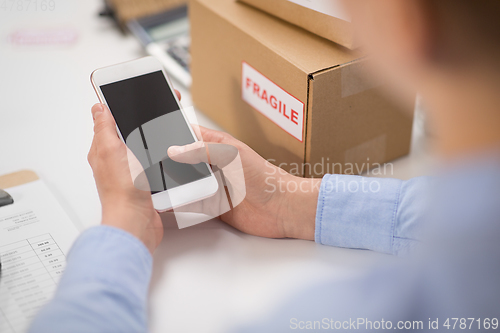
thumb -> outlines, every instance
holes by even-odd
[[[119,139],[117,135],[116,128],[116,124],[114,119],[110,111],[105,105],[101,104],[95,104],[92,108],[92,112],[94,123],[94,136],[100,140],[108,139],[110,140]]]
[[[192,144],[181,146],[170,146],[167,152],[170,158],[176,162],[189,164],[208,163],[211,165],[223,168],[237,158],[239,154],[238,149],[232,145],[216,143],[206,143],[199,141]]]
[[[184,146],[172,146],[168,148],[167,153],[169,157],[175,162],[188,164],[209,163],[209,159],[207,151],[205,145],[202,141],[198,141]]]

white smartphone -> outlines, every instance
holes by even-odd
[[[218,189],[218,183],[209,165],[205,163],[193,165],[178,163],[168,158],[167,150],[170,146],[194,143],[197,139],[171,84],[160,62],[155,57],[145,57],[139,59],[95,70],[91,76],[91,81],[101,103],[106,105],[114,116],[117,126],[118,135],[127,145],[137,158],[144,168],[151,190],[154,207],[160,211],[164,211],[207,198],[216,193]]]

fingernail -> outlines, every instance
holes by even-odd
[[[97,104],[92,109],[93,117],[94,121],[99,115],[101,115],[104,110],[102,104]]]

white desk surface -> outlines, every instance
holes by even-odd
[[[97,100],[89,80],[90,73],[97,68],[143,56],[142,47],[130,36],[123,36],[108,19],[97,17],[102,1],[55,0],[55,10],[51,12],[38,10],[19,11],[15,8],[0,9],[0,175],[22,169],[33,169],[44,180],[76,225],[82,228],[99,224],[101,211],[92,173],[86,159],[92,138],[92,122],[90,108]],[[155,255],[150,304],[152,332],[220,332],[230,327],[252,320],[264,314],[300,288],[328,278],[344,278],[360,273],[383,255],[362,251],[323,247],[312,242],[293,240],[270,240],[245,235],[218,221],[212,221],[190,228],[179,230],[172,224],[168,224],[163,242]],[[412,154],[394,162],[394,177],[405,179],[428,173],[433,163],[421,126],[415,126]],[[7,39],[13,32],[26,29],[74,29],[79,36],[75,44],[64,46],[15,46]],[[204,126],[218,128],[215,124],[198,112],[198,121]],[[191,105],[190,93],[178,86],[183,96],[183,105]]]

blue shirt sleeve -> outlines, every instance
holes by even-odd
[[[394,260],[393,266],[381,265],[371,273],[342,280],[328,280],[312,285],[283,301],[282,305],[259,321],[236,331],[239,332],[306,332],[363,331],[378,332],[403,331],[426,332],[470,330],[479,332],[490,330],[493,317],[497,328],[500,305],[500,288],[497,280],[500,275],[500,222],[500,158],[486,165],[476,156],[471,162],[471,166],[456,170],[448,170],[445,177],[411,179],[405,182],[388,179],[372,179],[353,176],[326,176],[323,180],[319,197],[316,230],[316,241],[329,245],[363,248],[398,254],[420,237],[425,245],[403,260]],[[371,181],[378,182],[371,185],[374,192],[362,192],[362,180],[367,187]],[[430,192],[422,193],[425,187],[432,187]],[[424,201],[431,197],[432,207]],[[369,232],[364,233],[362,228],[368,228]],[[426,213],[419,212],[422,208]]]
[[[315,241],[321,244],[340,247],[366,249],[390,254],[401,255],[408,253],[418,242],[420,229],[424,219],[426,193],[429,180],[425,177],[416,178],[406,181],[396,179],[374,178],[346,175],[326,175],[322,181],[318,201],[315,231]]]
[[[34,320],[30,329],[30,333],[47,332],[147,332],[147,294],[152,268],[152,259],[150,253],[140,241],[126,232],[112,227],[101,226],[87,230],[76,241],[67,258],[67,266],[53,300],[43,308]],[[425,198],[423,192],[427,182],[426,178],[419,178],[406,181],[339,175],[328,175],[323,178],[318,201],[316,221],[316,242],[327,245],[344,247],[368,249],[387,253],[402,254],[416,242]]]
[[[102,332],[147,332],[147,294],[152,268],[152,257],[144,245],[136,238],[123,230],[106,226],[98,226],[85,231],[77,240],[68,254],[66,269],[61,279],[55,297],[39,313],[35,318],[29,331],[32,333],[47,332],[55,333]]]

